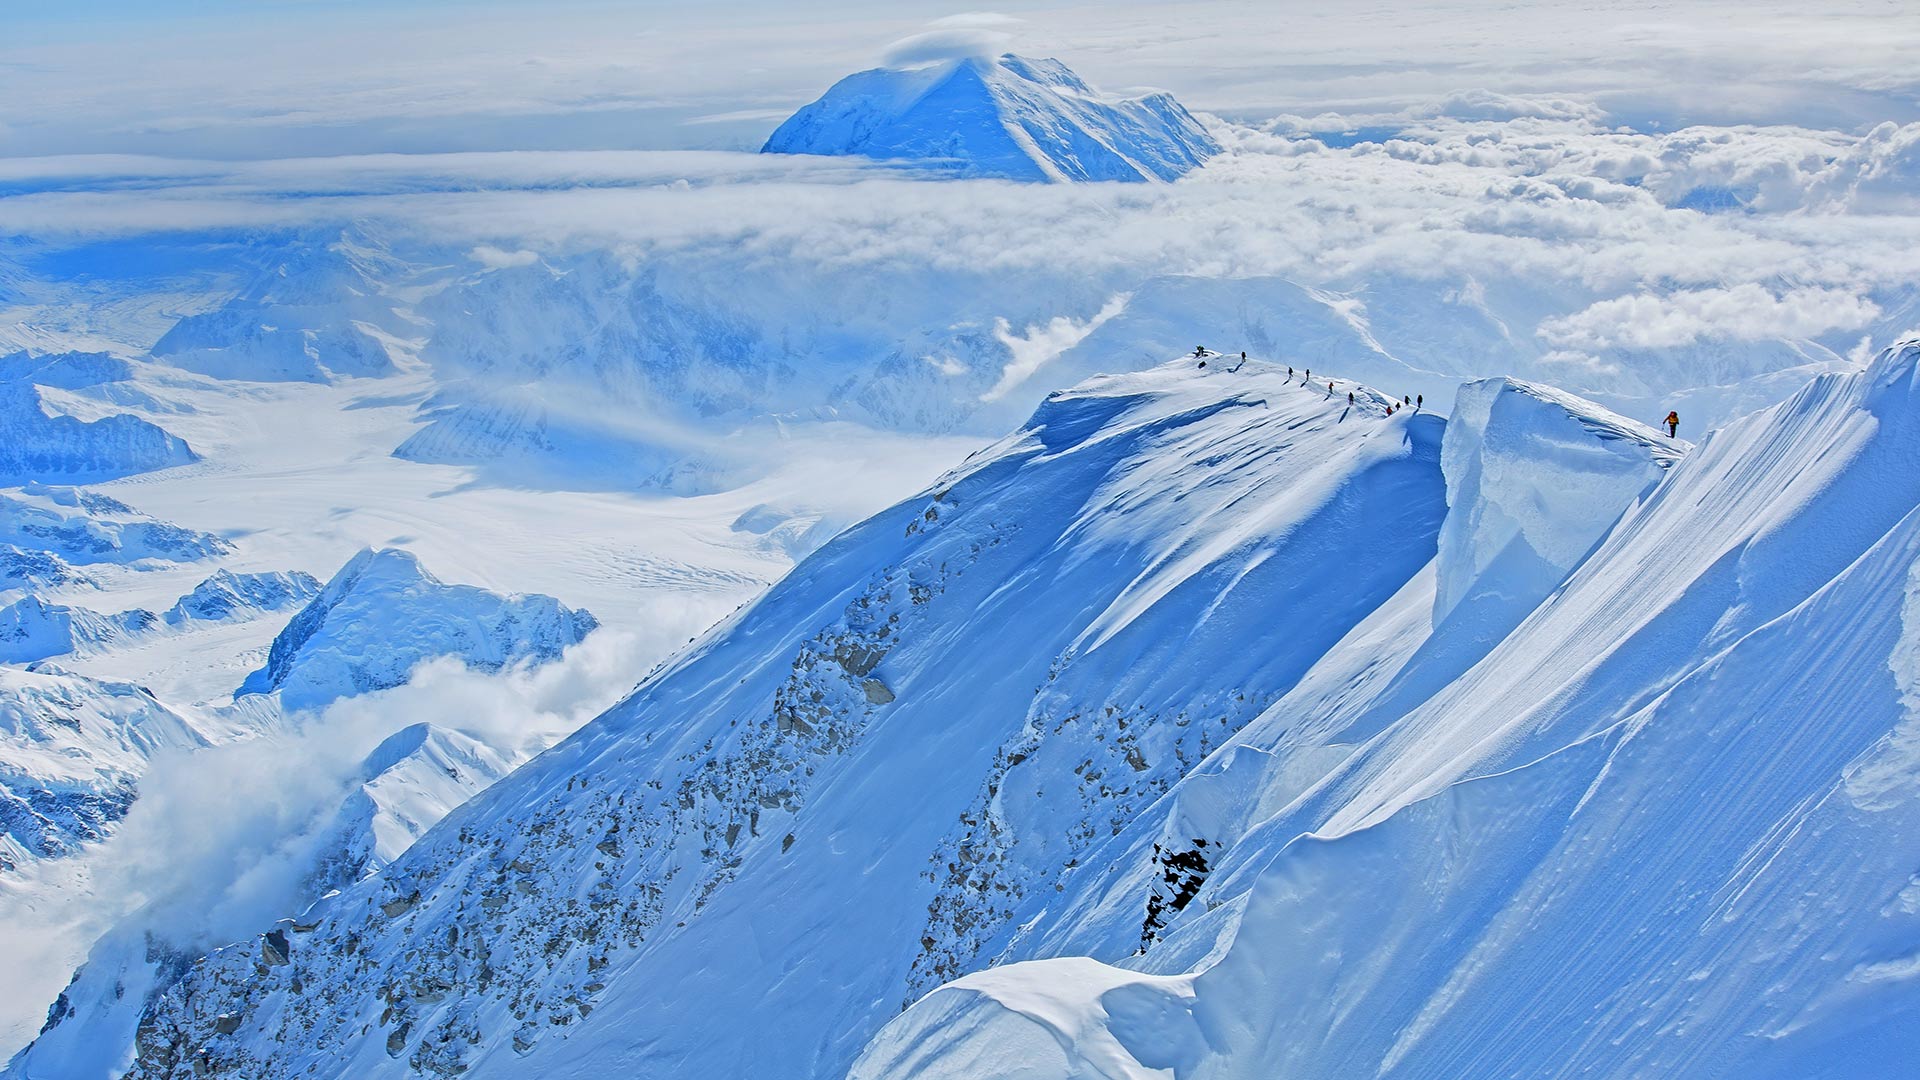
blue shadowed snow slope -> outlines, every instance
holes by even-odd
[[[1049,896],[1078,857],[1149,804],[1432,560],[1443,507],[1438,416],[1385,415],[1385,399],[1360,386],[1355,407],[1257,362],[1236,374],[1183,361],[1055,394],[1025,426],[923,494],[843,534],[601,719],[452,815],[382,873],[321,906],[288,967],[257,973],[255,946],[218,953],[151,1006],[153,1044],[215,1039],[252,1074],[403,1075],[418,1064],[478,1076],[655,1072],[694,1076],[814,1077],[843,1071],[867,1036],[923,988],[992,957],[1017,902]],[[425,988],[374,1037],[362,1035],[364,1004],[395,978]],[[74,1048],[61,1025],[30,1056],[52,1067]],[[199,1029],[222,1010],[246,1017],[231,1036]],[[176,1007],[236,991],[255,1005]],[[448,934],[483,909],[489,930]]]
[[[962,1077],[1010,1062],[1002,1046],[1036,1045],[1045,1031],[1062,1036],[1031,1076],[1141,1076],[1158,1066],[1192,1077],[1902,1076],[1920,1044],[1911,958],[1920,952],[1920,765],[1913,749],[1920,652],[1920,504],[1917,345],[1905,345],[1860,373],[1822,377],[1790,401],[1716,432],[1631,509],[1553,595],[1482,661],[1376,734],[1351,745],[1323,779],[1302,789],[1242,782],[1236,801],[1266,810],[1220,854],[1185,912],[1144,956],[1128,957],[1124,903],[1069,902],[1023,955],[1091,954],[1095,960],[1047,960],[968,977],[926,999],[877,1039],[855,1076]],[[1289,756],[1285,722],[1316,705],[1297,695],[1289,718],[1272,711],[1209,765],[1230,775],[1247,756]],[[1344,692],[1327,683],[1318,708],[1380,690],[1350,679]]]

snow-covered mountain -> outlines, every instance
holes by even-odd
[[[1716,432],[1619,521],[1552,595],[1495,649],[1441,686],[1422,675],[1420,612],[1375,619],[1366,664],[1398,672],[1369,676],[1348,657],[1277,704],[1095,861],[1095,878],[1043,917],[1007,958],[1054,957],[969,976],[919,1002],[879,1037],[852,1074],[865,1077],[1052,1076],[1420,1076],[1727,1075],[1781,1077],[1893,1076],[1915,1050],[1913,983],[1902,974],[1920,936],[1915,914],[1914,605],[1920,487],[1912,471],[1920,344],[1905,344],[1855,374],[1823,377],[1789,401]],[[1136,893],[1160,876],[1154,838],[1205,840],[1204,858],[1184,862],[1180,910],[1141,954]],[[1296,768],[1318,745],[1338,754],[1303,783]]]
[[[286,259],[261,271],[251,284],[216,309],[183,317],[152,346],[152,355],[178,367],[224,379],[325,382],[336,378],[378,376],[395,371],[395,356],[417,328],[388,292],[388,286],[410,269],[375,241],[351,230],[344,234],[294,244]]]
[[[123,646],[142,637],[209,624],[238,621],[298,606],[319,591],[319,583],[307,574],[278,572],[236,574],[220,569],[162,613],[136,608],[108,614],[77,605],[51,603],[31,593],[0,609],[0,662],[24,663],[67,654],[95,652]]]
[[[525,759],[518,752],[497,750],[457,730],[424,723],[410,725],[383,741],[361,764],[356,779],[329,818],[309,836],[288,837],[275,859],[299,858],[310,894],[318,896],[378,871],[455,806],[485,788]],[[61,1059],[60,1070],[94,1075],[113,1074],[125,1069],[126,1047],[137,1038],[140,1004],[172,983],[199,957],[192,947],[154,932],[152,921],[166,922],[160,909],[177,898],[160,897],[151,908],[133,913],[96,942],[74,980],[49,1008],[49,1056]],[[294,940],[313,929],[303,918],[293,918],[263,929],[257,957],[265,965],[285,964]],[[216,1027],[236,1026],[236,1016],[216,1017]]]
[[[73,572],[71,568],[102,564],[123,565],[144,561],[193,562],[232,551],[232,543],[211,534],[184,528],[143,514],[113,497],[80,488],[31,482],[11,494],[0,493],[0,543],[22,554],[14,560],[20,577],[63,577]]]
[[[298,571],[236,573],[222,568],[202,581],[158,617],[169,626],[227,622],[291,608],[308,600],[320,591],[321,585],[313,576]]]
[[[34,595],[29,595],[0,609],[0,663],[23,663],[66,654],[109,647],[156,628],[158,621],[152,612],[140,609],[114,613],[103,613],[81,607],[49,603]]]
[[[0,870],[12,871],[32,860],[70,854],[85,843],[101,839],[126,812],[136,796],[137,781],[155,752],[207,746],[208,738],[187,719],[155,699],[150,692],[131,684],[88,678],[46,667],[29,670],[0,664]]]
[[[130,362],[102,353],[71,353],[40,355],[21,352],[0,357],[0,484],[94,481],[193,462],[199,459],[186,442],[146,419],[117,411],[89,417],[90,408],[77,414],[61,404],[61,392],[123,382],[133,375]]]
[[[843,534],[603,717],[448,816],[381,871],[317,905],[288,930],[176,966],[135,1020],[96,998],[16,1062],[25,1075],[75,1075],[64,1025],[137,1027],[130,1075],[519,1075],[620,1070],[694,1075],[857,1076],[1442,1075],[1689,1074],[1700,1061],[1739,1061],[1751,1075],[1832,1075],[1907,1048],[1905,983],[1891,974],[1920,931],[1902,897],[1912,890],[1907,572],[1920,556],[1912,457],[1920,343],[1688,446],[1570,395],[1505,379],[1468,387],[1453,424],[1337,378],[1333,393],[1272,366],[1183,362],[1054,394],[1027,425],[919,496]]]
[[[1009,54],[994,58],[961,58],[915,68],[881,68],[849,75],[784,122],[765,143],[763,153],[850,155],[930,163],[958,175],[1032,181],[1170,181],[1195,168],[1221,148],[1207,130],[1169,94],[1157,93],[1131,99],[1104,98],[1057,59],[1027,59]]]
[[[141,1039],[142,1069],[162,1075],[201,1051],[263,1076],[326,1061],[361,1075],[492,1067],[513,1072],[592,1069],[615,1057],[700,1074],[748,1069],[798,1077],[845,1066],[865,1036],[919,990],[979,960],[1016,905],[1051,893],[1071,866],[1279,695],[1356,622],[1403,590],[1432,558],[1443,509],[1439,417],[1403,411],[1388,419],[1385,398],[1359,387],[1359,404],[1261,365],[1235,373],[1181,363],[1149,374],[1103,379],[1049,401],[1028,425],[928,493],[845,534],[608,716],[459,810],[380,875],[324,904],[268,987],[255,982],[252,944],[207,957],[153,1005]],[[204,1035],[178,1002],[246,997],[241,1026]],[[1029,815],[1019,837],[993,835],[983,813],[1018,800]],[[976,863],[994,879],[977,906],[958,876]],[[783,983],[772,974],[806,956],[819,974]],[[721,1033],[749,1011],[760,1016],[753,1039]],[[1288,648],[1260,648],[1267,627],[1287,627]],[[442,944],[398,967],[401,952],[429,939]],[[354,959],[337,950],[347,933],[364,939]],[[377,1038],[357,1033],[385,1012]],[[849,989],[822,995],[819,978]]]
[[[316,709],[338,698],[402,684],[416,665],[433,657],[453,655],[471,668],[494,671],[521,661],[548,662],[599,626],[592,615],[542,595],[504,596],[470,585],[446,585],[429,573],[411,553],[396,549],[364,550],[348,561],[273,641],[265,666],[248,677],[240,694],[276,693],[285,709]]]

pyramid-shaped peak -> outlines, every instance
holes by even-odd
[[[1026,181],[1173,180],[1201,164],[1220,148],[1203,126],[1168,94],[1123,100],[1102,96],[1061,61],[1009,55],[952,59],[914,68],[879,68],[848,76],[783,123],[767,142],[762,152],[855,156],[925,163],[962,177],[992,177]]]

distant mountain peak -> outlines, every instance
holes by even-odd
[[[1220,148],[1199,122],[1168,93],[1119,100],[1102,96],[1059,60],[1007,56],[952,59],[921,67],[872,69],[846,77],[779,126],[762,152],[874,157],[942,164],[959,176],[1004,178],[1025,181],[1174,180],[1202,163]]]

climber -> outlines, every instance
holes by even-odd
[[[1676,411],[1670,411],[1668,415],[1663,422],[1669,427],[1670,438],[1677,438],[1677,430],[1679,419]]]
[[[1355,403],[1354,393],[1350,391],[1348,395],[1348,401],[1349,407],[1352,407]]]
[[[1416,412],[1423,407],[1424,399],[1424,395],[1416,395],[1415,402]]]
[[[1408,405],[1412,404],[1412,398],[1409,396],[1403,396],[1403,405]]]
[[[1205,356],[1205,350],[1203,346],[1196,346],[1193,355],[1197,357]]]
[[[1287,373],[1287,377],[1290,381],[1294,373],[1294,369],[1289,365]]]

